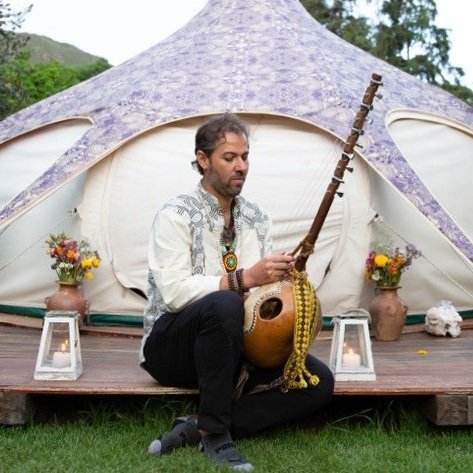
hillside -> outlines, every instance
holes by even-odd
[[[26,33],[19,33],[19,36],[29,36],[29,40],[24,49],[32,52],[31,62],[35,63],[40,62],[44,62],[57,61],[68,66],[79,66],[92,64],[101,58],[85,52],[70,44],[58,42],[45,36]]]

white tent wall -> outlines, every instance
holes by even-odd
[[[390,235],[401,248],[407,243],[413,243],[422,253],[422,257],[415,260],[412,266],[403,277],[402,282],[401,296],[405,297],[410,313],[422,314],[430,307],[442,299],[452,301],[458,310],[471,310],[473,306],[473,264],[448,241],[443,234],[408,201],[405,197],[377,172],[373,170],[369,172],[372,200],[371,205],[376,213],[381,217],[379,223],[373,222],[373,240],[381,239],[383,233]],[[389,125],[389,129],[403,154],[431,191],[469,235],[471,235],[471,206],[465,204],[462,191],[471,188],[467,181],[473,170],[473,137],[455,124],[446,122],[423,114],[408,112],[396,112],[395,119]],[[367,305],[373,293],[366,290],[362,297],[362,304]]]
[[[52,261],[47,255],[45,242],[49,232],[64,231],[75,233],[80,231],[79,220],[69,213],[78,205],[82,197],[85,179],[85,174],[70,182],[56,192],[52,198],[47,198],[0,232],[0,306],[14,306],[20,308],[33,308],[44,307],[44,298],[51,294],[51,287],[54,287],[55,273],[50,268]],[[11,141],[0,147],[0,174],[2,178],[2,185],[0,189],[0,201],[5,202],[33,181],[36,176],[45,169],[78,139],[90,125],[86,120],[72,120],[46,127]]]
[[[53,197],[48,198],[15,221],[0,234],[0,306],[15,306],[22,313],[21,308],[45,308],[44,299],[55,291],[56,274],[50,267],[53,261],[47,254],[47,246],[45,242],[48,237],[49,232],[54,233],[62,231],[75,235],[80,235],[80,223],[78,218],[71,213],[80,201],[83,191],[85,175],[72,181],[56,192]]]
[[[104,261],[92,281],[84,281],[83,290],[90,303],[91,319],[106,323],[125,321],[129,316],[139,324],[145,301],[139,294],[146,291],[148,234],[154,215],[167,199],[196,185],[199,175],[191,167],[195,130],[207,117],[196,117],[178,121],[149,130],[123,145],[79,177],[72,180],[15,221],[0,234],[0,307],[45,308],[44,299],[55,291],[55,274],[50,268],[51,261],[45,253],[44,241],[50,232],[66,231],[76,238],[88,238]],[[424,254],[403,277],[401,295],[409,305],[410,313],[424,313],[427,308],[442,299],[451,300],[459,310],[471,310],[473,306],[473,265],[399,192],[358,155],[353,162],[354,174],[347,173],[340,189],[344,194],[342,199],[336,198],[307,266],[310,277],[317,289],[324,313],[332,313],[352,307],[367,307],[374,288],[363,279],[364,261],[380,228],[386,230],[402,245],[407,241],[416,245]],[[275,251],[292,250],[308,230],[340,156],[341,138],[305,122],[287,117],[261,114],[242,114],[250,126],[250,173],[244,191],[245,196],[260,203],[273,218]],[[391,132],[411,161],[431,142],[441,138],[440,157],[434,145],[424,155],[434,162],[444,159],[443,143],[449,143],[448,130],[433,134],[421,127],[419,138],[412,138],[412,118],[404,121],[395,119]],[[56,157],[84,131],[67,123],[37,131],[33,134],[49,145],[44,153],[36,153],[37,159],[50,163],[52,152]],[[12,140],[0,148],[0,166],[4,157],[29,155],[38,150],[35,140]],[[436,166],[424,166],[423,177],[435,196],[444,190],[437,187],[444,182],[435,180]],[[463,140],[464,146],[449,146],[456,164],[470,154],[471,140]],[[444,205],[457,206],[456,218],[466,228],[456,192],[444,192]],[[383,217],[385,224],[370,224],[376,211]],[[78,208],[78,215],[68,215],[73,208]],[[368,125],[364,139],[369,140]],[[52,142],[57,149],[51,152]],[[452,128],[452,133],[463,133]]]
[[[130,289],[146,292],[148,234],[154,215],[167,199],[180,192],[192,189],[200,178],[192,166],[195,129],[205,120],[201,117],[176,122],[148,132],[127,144],[89,171],[83,201],[79,208],[83,234],[93,242],[105,261],[92,284],[87,284],[87,292],[91,302],[90,313],[131,314],[140,315],[145,301]],[[309,229],[340,155],[339,140],[323,131],[297,120],[274,116],[249,114],[243,116],[250,126],[250,172],[244,191],[245,196],[260,203],[273,218],[275,251],[292,250]],[[320,291],[328,291],[329,307],[335,308],[334,304],[353,306],[358,304],[363,272],[364,251],[361,257],[358,247],[367,245],[366,231],[369,218],[368,198],[358,199],[367,187],[359,182],[356,197],[336,199],[316,246],[316,255],[309,260],[308,271],[315,285],[319,285],[327,268],[337,251],[343,260],[343,269],[334,280],[337,291],[324,282]],[[366,174],[356,172],[350,180],[366,179]],[[341,282],[348,289],[342,293],[338,289]]]
[[[382,220],[377,223],[373,221],[372,226],[373,242],[382,237],[383,232],[392,237],[393,241],[402,248],[408,242],[415,245],[422,253],[422,257],[415,260],[410,268],[402,277],[400,294],[409,307],[409,314],[424,314],[427,309],[441,300],[450,300],[458,310],[471,310],[473,306],[473,293],[472,289],[473,273],[472,264],[452,246],[450,242],[416,209],[384,179],[374,172],[371,175],[371,190],[373,198],[372,205],[374,210],[378,213]],[[373,295],[372,285],[366,287],[360,303],[366,308]]]
[[[25,189],[41,174],[45,171],[77,140],[92,126],[88,120],[72,119],[53,124],[20,136],[0,146],[0,174],[2,178],[0,189],[0,208],[4,206],[7,202]]]
[[[473,241],[473,220],[471,216],[472,207],[469,203],[465,194],[471,187],[471,178],[473,174],[473,131],[450,120],[429,114],[410,111],[397,111],[390,115],[389,129],[398,147],[413,169],[420,177],[435,198],[470,238]]]

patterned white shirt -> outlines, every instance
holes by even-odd
[[[156,216],[152,226],[148,252],[149,267],[147,296],[148,302],[144,311],[144,334],[142,346],[154,323],[161,314],[168,312],[178,312],[189,304],[210,293],[219,290],[220,278],[226,274],[221,255],[226,251],[220,242],[224,224],[223,214],[216,198],[211,194],[205,191],[200,182],[195,190],[187,194],[180,195],[166,203]],[[264,256],[271,252],[271,223],[266,213],[257,206],[241,196],[236,196],[233,208],[233,216],[236,233],[234,245],[238,261],[238,267],[243,268],[251,266]]]

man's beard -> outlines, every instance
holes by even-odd
[[[212,180],[211,183],[217,192],[223,196],[230,197],[234,197],[238,196],[241,192],[243,187],[244,182],[238,187],[232,186],[231,181],[236,177],[240,177],[245,179],[245,175],[231,176],[227,182],[223,182],[219,178],[218,174],[214,174],[217,176],[217,180]]]

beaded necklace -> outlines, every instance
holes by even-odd
[[[233,209],[234,202],[233,204],[232,202],[230,223],[228,227],[224,226],[218,242],[222,255],[222,263],[224,270],[228,273],[236,270],[238,266],[238,258],[235,252],[237,243],[236,232],[236,227],[234,222]],[[212,222],[203,198],[199,189],[198,196],[202,205],[202,209],[212,234],[214,226]]]

